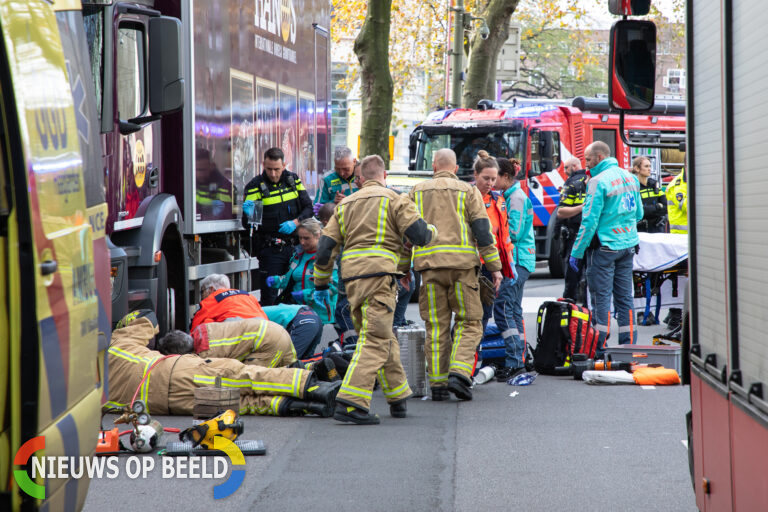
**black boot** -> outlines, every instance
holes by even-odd
[[[679,308],[670,308],[669,313],[666,317],[665,322],[670,330],[673,330],[680,326],[682,321],[682,310]]]
[[[313,367],[313,371],[318,380],[328,382],[333,382],[338,381],[342,378],[337,370],[335,363],[331,358],[326,357],[314,363]]]
[[[335,399],[340,387],[341,387],[342,381],[328,382],[320,382],[313,374],[308,380],[303,399],[312,402],[319,402],[331,408],[333,408],[335,404]]]
[[[455,395],[459,400],[472,400],[472,396],[471,383],[464,377],[454,374],[449,375],[449,376],[447,389]]]
[[[450,395],[447,387],[431,387],[431,395],[432,401],[444,401],[449,399]]]
[[[380,419],[378,415],[372,414],[354,406],[338,403],[333,416],[335,420],[343,422],[348,422],[360,425],[375,425],[380,423]]]
[[[324,403],[307,401],[302,400],[288,399],[284,403],[279,412],[279,416],[291,416],[316,415],[326,418],[332,416],[334,411],[333,407],[329,406]]]
[[[407,414],[406,398],[390,403],[390,415],[395,418],[405,418]]]

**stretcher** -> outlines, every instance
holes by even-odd
[[[644,310],[641,325],[659,324],[659,313],[662,306],[669,307],[682,307],[684,299],[684,292],[688,274],[688,237],[684,234],[660,233],[648,233],[642,232],[638,234],[640,239],[639,252],[635,255],[633,265],[633,278],[635,294],[635,308]],[[650,318],[652,302],[655,295],[656,300],[653,318]]]

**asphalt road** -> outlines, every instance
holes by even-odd
[[[539,376],[531,386],[517,387],[495,382],[476,387],[473,402],[409,400],[407,419],[392,419],[380,391],[374,394],[373,410],[382,416],[381,426],[359,427],[319,418],[245,417],[245,439],[262,439],[268,447],[266,456],[246,457],[246,477],[241,487],[226,499],[213,501],[213,487],[225,480],[162,479],[157,468],[145,479],[129,479],[121,467],[119,478],[92,480],[85,510],[203,510],[222,505],[224,510],[295,511],[572,511],[696,511],[688,470],[684,416],[689,407],[688,387],[590,386],[569,377]],[[536,272],[526,287],[525,316],[530,334],[534,324],[538,303],[561,293],[562,281],[549,279],[545,272]],[[156,417],[167,427],[187,427],[191,417]],[[657,326],[640,327],[640,344],[650,344],[652,334],[664,331]],[[411,304],[407,317],[419,320],[417,305]]]

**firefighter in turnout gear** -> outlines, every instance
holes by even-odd
[[[404,245],[427,246],[436,234],[436,228],[427,224],[418,214],[414,205],[407,197],[387,188],[385,184],[386,174],[383,160],[374,154],[363,159],[361,169],[362,189],[339,203],[320,240],[315,265],[315,300],[319,303],[328,301],[328,285],[332,272],[336,255],[343,245],[341,277],[345,283],[350,307],[359,335],[355,351],[337,398],[335,419],[358,424],[379,424],[379,417],[369,413],[372,392],[377,375],[393,417],[406,417],[405,399],[412,395],[400,358],[399,346],[392,329],[397,287],[396,276],[409,276],[411,250]]]
[[[497,288],[502,279],[500,258],[492,235],[490,223],[479,190],[456,177],[456,154],[450,149],[440,149],[435,153],[433,163],[433,179],[419,183],[409,192],[421,216],[428,222],[436,226],[439,236],[429,247],[416,248],[413,255],[414,269],[422,274],[419,298],[420,314],[426,325],[425,353],[432,400],[447,400],[450,389],[459,399],[471,399],[470,382],[476,349],[482,338],[482,322],[483,310],[480,298],[478,278],[480,263],[478,248],[493,275]],[[455,327],[451,328],[451,315],[455,315]]]
[[[223,387],[235,387],[240,389],[240,414],[280,415],[301,415],[304,410],[326,417],[332,414],[338,383],[319,382],[310,371],[293,368],[269,368],[245,364],[231,358],[204,358],[194,354],[194,343],[192,337],[180,331],[172,331],[157,342],[159,352],[146,347],[159,331],[154,313],[148,310],[131,314],[119,323],[113,332],[108,353],[108,362],[110,383],[108,407],[124,407],[134,398],[142,400],[152,415],[191,415],[193,411],[195,387],[213,386],[219,376]]]
[[[258,277],[262,305],[271,305],[275,303],[278,291],[268,287],[265,280],[268,276],[285,274],[296,241],[295,231],[302,220],[312,217],[313,213],[311,200],[299,177],[285,168],[283,151],[278,148],[271,148],[264,153],[263,173],[252,179],[245,187],[245,200],[243,204],[243,226],[249,228],[249,218],[253,213],[257,203],[263,204],[263,215],[262,222],[251,241],[255,253],[259,261],[259,271],[255,272]]]
[[[581,223],[583,205],[586,195],[588,177],[585,170],[581,166],[581,162],[576,158],[571,158],[564,163],[565,170],[569,177],[565,182],[560,193],[560,198],[557,210],[557,216],[556,235],[560,237],[561,251],[560,256],[563,260],[563,265],[565,277],[565,287],[563,293],[563,297],[585,304],[586,300],[585,286],[581,286],[583,275],[583,267],[577,272],[568,265],[571,250]]]
[[[190,332],[194,342],[195,353],[204,358],[227,358],[236,359],[246,364],[274,368],[288,366],[294,363],[297,359],[289,333],[279,324],[260,318],[252,318],[241,320],[201,324]]]

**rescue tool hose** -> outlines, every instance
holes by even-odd
[[[143,384],[148,377],[153,368],[160,362],[166,359],[172,357],[176,357],[180,354],[170,354],[162,357],[156,360],[149,368],[143,377],[138,385],[134,394],[130,402],[129,406],[132,407],[137,395],[138,395],[140,389]]]

